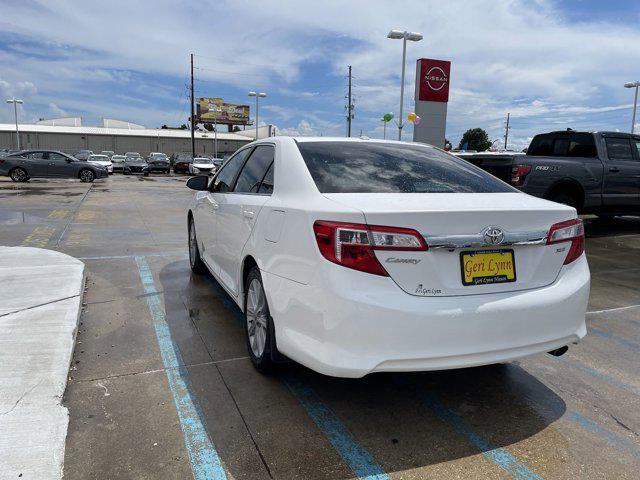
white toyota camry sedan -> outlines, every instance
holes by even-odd
[[[211,179],[205,176],[192,177],[187,185],[197,191],[188,209],[189,257],[194,273],[210,272],[244,312],[247,347],[254,366],[261,371],[269,370],[283,355],[323,374],[358,378],[372,372],[439,370],[497,363],[543,352],[561,354],[586,334],[585,315],[591,278],[584,250],[584,229],[573,208],[526,195],[465,161],[428,145],[356,139],[275,137],[254,142],[238,150]]]

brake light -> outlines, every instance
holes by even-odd
[[[523,186],[525,181],[526,176],[530,173],[531,169],[531,165],[513,165],[512,169],[511,178],[511,183],[515,186]]]
[[[412,229],[326,221],[315,221],[313,228],[320,252],[328,261],[353,269],[381,276],[390,276],[375,256],[374,250],[426,251],[428,247],[422,236],[416,231]]]
[[[570,241],[572,242],[568,253],[564,261],[564,265],[570,264],[581,256],[585,249],[585,241],[584,226],[582,220],[576,218],[571,220],[557,223],[551,226],[547,238],[547,245]]]

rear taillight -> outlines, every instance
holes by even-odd
[[[422,236],[416,231],[412,229],[326,221],[316,221],[313,226],[316,239],[321,254],[329,261],[349,268],[377,275],[388,276],[387,272],[377,259],[373,250],[427,251],[427,245]]]
[[[511,181],[512,185],[517,186],[523,186],[525,181],[526,176],[530,173],[531,169],[531,165],[513,165],[512,170],[511,177]]]
[[[574,261],[580,257],[584,251],[585,247],[585,241],[584,226],[582,220],[578,219],[573,219],[552,225],[547,236],[547,245],[570,241],[571,245],[568,253],[563,263],[566,265]]]

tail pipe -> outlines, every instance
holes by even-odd
[[[568,350],[568,346],[564,346],[557,349],[547,352],[549,354],[556,357],[559,357],[565,354]]]

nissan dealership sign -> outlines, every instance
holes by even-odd
[[[447,107],[447,103],[449,99],[449,94],[451,63],[450,61],[423,58],[417,61],[416,75],[415,112],[421,117],[422,121],[419,125],[414,126],[414,141],[424,142],[440,147],[444,147]]]

